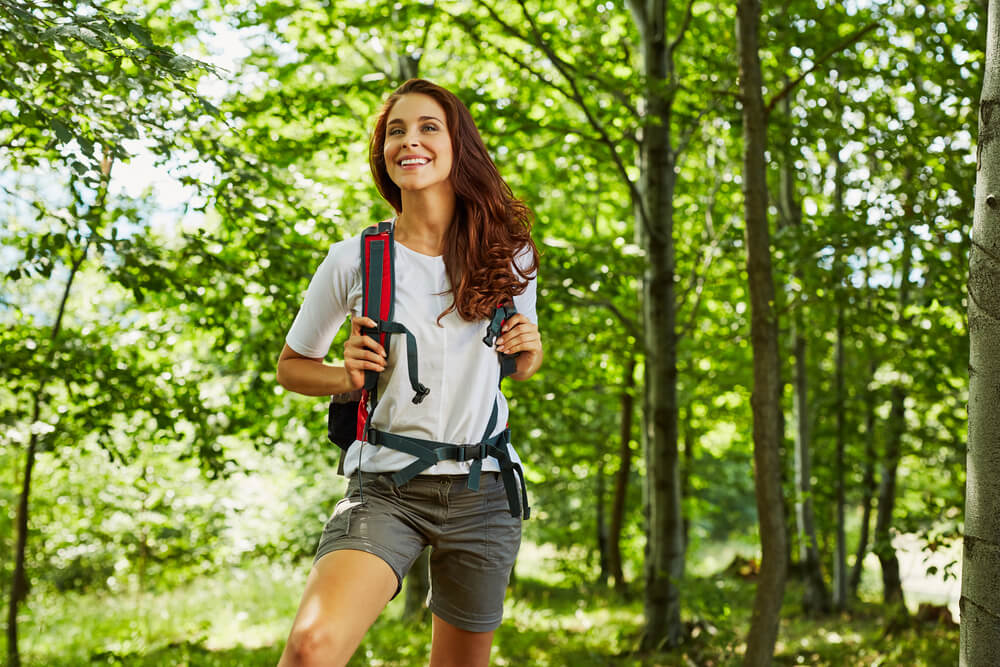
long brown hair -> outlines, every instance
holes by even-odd
[[[432,98],[444,109],[453,152],[450,180],[456,195],[455,216],[445,234],[444,262],[455,300],[438,318],[454,310],[466,321],[490,318],[498,305],[525,291],[529,277],[537,271],[538,251],[530,235],[531,213],[523,202],[515,198],[493,162],[466,106],[450,91],[423,79],[410,79],[390,95],[377,118],[370,144],[370,166],[379,192],[397,213],[401,212],[401,191],[389,177],[383,152],[389,115],[396,102],[405,94],[423,94]],[[523,253],[516,263],[514,257]]]

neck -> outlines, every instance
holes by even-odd
[[[429,192],[425,191],[415,192],[402,191],[402,209],[396,219],[395,238],[412,250],[429,255],[441,255],[444,251],[445,237],[455,212],[455,197],[453,191],[446,192]]]

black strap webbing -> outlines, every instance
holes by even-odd
[[[383,287],[383,259],[385,251],[385,241],[374,239],[369,241],[367,250],[368,260],[366,290],[364,295],[363,314],[377,321],[381,321]],[[375,371],[365,370],[365,388],[372,392],[377,388],[379,373]],[[366,328],[366,333],[374,340],[380,343],[377,329]],[[362,259],[364,260],[365,254],[363,247]]]
[[[406,335],[406,352],[408,368],[408,375],[411,386],[415,393],[412,402],[418,405],[429,392],[428,388],[419,382],[418,369],[418,359],[416,341],[412,333],[402,324],[398,322],[385,322],[379,320],[377,330],[382,332],[402,334]]]
[[[510,429],[505,429],[484,442],[472,444],[448,444],[385,432],[372,428],[369,435],[369,442],[409,454],[417,458],[413,463],[392,475],[393,482],[399,485],[404,484],[429,467],[443,460],[473,461],[481,466],[482,459],[492,456],[498,461],[511,515],[528,519],[530,515],[525,486],[523,470],[520,464],[510,459],[508,447]],[[469,483],[471,489],[472,479],[471,473]],[[476,484],[478,491],[478,474]]]

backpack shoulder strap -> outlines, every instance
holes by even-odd
[[[402,324],[394,320],[394,305],[396,296],[394,263],[395,255],[393,222],[381,222],[366,229],[361,235],[361,257],[363,288],[362,314],[376,321],[378,327],[362,329],[364,333],[378,342],[388,353],[391,333],[405,334],[408,373],[411,386],[414,391],[413,403],[420,403],[430,390],[419,382],[416,341],[412,333]],[[373,404],[377,399],[378,372],[365,370],[365,389]]]
[[[516,308],[512,300],[506,303],[502,303],[498,305],[487,327],[486,334],[482,341],[489,347],[493,346],[496,338],[500,335],[503,324],[511,317],[517,313]],[[517,355],[509,355],[505,353],[498,352],[501,371],[500,377],[501,381],[506,377],[516,372],[516,363]]]
[[[395,294],[394,247],[393,227],[391,222],[381,222],[364,230],[361,237],[362,295],[363,299],[362,314],[380,323],[393,320]],[[367,328],[363,331],[388,351],[389,333],[380,327],[375,329]],[[371,394],[376,390],[379,373],[372,371],[365,371],[365,389]]]

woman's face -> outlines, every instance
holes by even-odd
[[[388,117],[383,153],[389,177],[403,191],[422,191],[431,188],[444,187],[451,188],[449,177],[452,165],[452,147],[444,109],[431,97],[423,94],[413,93],[402,96],[393,106]]]

